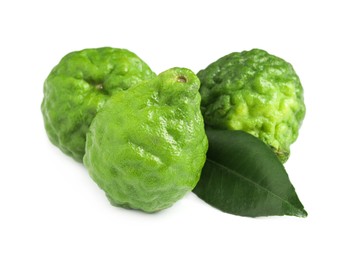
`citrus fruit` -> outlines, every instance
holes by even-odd
[[[127,89],[143,80],[151,79],[155,75],[144,61],[143,61],[135,54],[125,49],[102,47],[104,48],[86,49],[70,53],[63,57],[59,63],[54,67],[45,81],[44,86],[44,97],[41,106],[46,131],[51,142],[58,147],[65,153],[71,156],[78,161],[82,161],[85,151],[85,145],[86,133],[92,120],[99,109],[103,106],[105,102],[115,91]]]
[[[147,212],[155,212],[169,207],[194,188],[199,179],[202,168],[206,159],[206,152],[208,144],[205,132],[203,119],[200,108],[199,80],[195,74],[186,68],[173,68],[159,74],[156,78],[138,84],[124,92],[118,92],[111,97],[95,117],[91,124],[87,137],[84,163],[93,179],[106,194],[110,202],[114,205],[141,210]]]
[[[306,112],[303,96],[303,89],[299,78],[291,64],[280,58],[259,49],[254,49],[249,51],[237,52],[225,56],[212,63],[197,74],[201,82],[200,92],[202,100],[201,107],[204,118],[206,124],[219,129],[242,130],[259,138],[273,149],[283,163],[288,159],[290,152],[290,145],[298,138],[298,132]]]

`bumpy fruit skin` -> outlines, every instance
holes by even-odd
[[[59,64],[55,66],[45,81],[44,86],[44,97],[41,106],[46,131],[51,142],[62,150],[66,154],[81,162],[85,152],[85,145],[86,133],[92,120],[97,112],[104,104],[107,99],[115,92],[122,89],[127,89],[140,82],[155,77],[155,75],[144,61],[143,61],[135,54],[125,49],[121,49],[106,47],[103,48],[87,49],[70,53],[63,57]]]
[[[288,159],[290,152],[290,146],[297,138],[298,132],[305,115],[305,106],[303,98],[303,90],[299,78],[291,65],[284,60],[259,49],[230,54],[219,59],[197,74],[201,82],[200,92],[202,98],[201,107],[205,123],[215,128],[237,130],[243,130],[261,139],[274,150],[283,163]]]
[[[199,80],[194,73],[187,69],[181,68],[173,68],[162,73],[152,80],[141,83],[125,92],[119,92],[112,96],[94,119],[87,134],[86,151],[84,163],[93,179],[106,194],[108,198],[113,205],[142,210],[146,212],[154,212],[167,208],[194,188],[200,177],[201,170],[205,161],[208,144],[204,128],[204,124],[200,108]]]

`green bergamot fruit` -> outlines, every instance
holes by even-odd
[[[200,92],[202,100],[201,107],[204,118],[206,124],[218,129],[242,130],[259,138],[273,149],[283,163],[288,159],[290,152],[290,146],[297,138],[299,129],[305,116],[305,106],[303,98],[303,90],[299,78],[290,64],[282,59],[272,55],[263,50],[253,49],[253,50],[229,54],[219,59],[197,74],[201,82]]]
[[[95,117],[87,134],[86,151],[84,163],[93,179],[106,194],[108,198],[113,205],[142,210],[146,212],[155,212],[169,207],[194,188],[200,177],[201,171],[205,161],[208,142],[205,134],[203,118],[200,109],[199,80],[195,74],[188,69],[180,68],[173,68],[162,73],[152,80],[140,83],[125,92],[119,92],[113,95]]]
[[[86,49],[67,54],[51,72],[45,81],[44,86],[44,97],[41,106],[46,131],[51,142],[58,147],[65,153],[71,156],[78,161],[82,161],[85,151],[85,145],[86,133],[92,120],[97,112],[104,104],[107,99],[116,91],[127,89],[140,82],[155,77],[155,75],[146,63],[133,53],[125,49],[121,49],[105,47],[104,48]]]

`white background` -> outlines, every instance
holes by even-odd
[[[345,173],[344,168],[344,73],[345,69],[344,40],[345,10],[342,1],[177,1],[34,1],[1,1],[0,8],[0,89],[1,137],[0,192],[0,259],[232,259],[345,259],[344,226]],[[176,66],[189,68],[196,72],[230,52],[261,48],[292,63],[304,86],[307,114],[297,142],[293,144],[291,157],[285,166],[301,200],[309,214],[307,218],[284,217],[246,218],[223,213],[207,205],[191,193],[170,208],[156,214],[146,214],[110,206],[102,191],[92,182],[83,166],[63,154],[49,142],[44,130],[40,107],[43,96],[43,82],[50,71],[64,55],[71,51],[102,46],[126,48],[136,53],[157,73]]]

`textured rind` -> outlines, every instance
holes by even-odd
[[[305,115],[305,106],[303,98],[303,89],[299,79],[292,66],[287,62],[260,49],[252,49],[254,50],[232,53],[219,59],[197,74],[201,82],[200,92],[202,100],[201,107],[205,123],[216,128],[236,130],[243,130],[261,139],[274,150],[283,163],[288,159],[290,152],[290,145],[297,139],[299,130]]]
[[[144,61],[143,61],[135,54],[125,49],[102,47],[104,48],[86,49],[70,53],[63,57],[59,64],[55,66],[45,81],[44,86],[44,97],[41,106],[46,131],[51,142],[58,147],[65,153],[71,156],[78,161],[82,161],[85,151],[85,145],[86,133],[92,120],[97,112],[103,105],[108,98],[115,92],[122,89],[127,89],[143,80],[152,79],[155,75]]]
[[[91,125],[87,138],[84,163],[93,179],[105,192],[112,204],[135,209],[139,209],[148,212],[154,212],[168,207],[194,188],[200,177],[201,170],[206,159],[206,152],[208,145],[203,119],[200,110],[199,80],[190,70],[182,68],[173,68],[162,73],[156,78],[150,81],[143,82],[125,92],[119,92],[112,96],[96,116]]]

